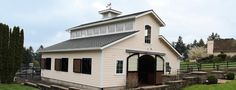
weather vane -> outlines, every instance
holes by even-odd
[[[107,9],[111,9],[111,2],[109,2],[106,7]]]

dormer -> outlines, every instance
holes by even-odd
[[[109,19],[115,17],[116,17],[122,13],[122,12],[109,8],[104,10],[99,11],[99,15],[100,13],[102,15],[102,19]]]

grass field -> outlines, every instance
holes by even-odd
[[[39,90],[39,89],[31,87],[18,84],[0,84],[0,90]]]
[[[230,81],[224,84],[220,84],[206,85],[195,85],[184,88],[183,90],[236,90],[236,80],[232,80],[234,81]]]

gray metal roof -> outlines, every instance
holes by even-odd
[[[100,48],[111,43],[121,39],[132,34],[136,33],[138,31],[134,31],[130,32],[126,32],[122,33],[114,34],[99,36],[89,37],[85,38],[73,39],[68,40],[54,45],[47,47],[40,52],[45,52],[62,51],[67,51],[80,50],[80,49],[84,50],[88,50],[92,48]]]
[[[82,24],[81,25],[70,28],[69,30],[76,30],[76,28],[78,28],[92,24],[99,23],[99,22],[103,22],[113,20],[124,18],[129,17],[136,16],[150,11],[154,11],[152,9],[150,10],[148,10],[135,13],[125,15],[111,18],[110,19],[106,19],[93,22]]]

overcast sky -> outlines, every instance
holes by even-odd
[[[178,36],[182,36],[185,43],[191,43],[194,39],[198,39],[203,38],[206,42],[206,38],[213,32],[220,34],[224,38],[236,38],[236,0],[0,0],[0,22],[5,23],[11,26],[19,26],[25,30],[25,47],[32,46],[36,49],[41,45],[46,47],[65,40],[69,39],[69,33],[64,30],[74,26],[93,21],[100,20],[102,16],[98,14],[98,10],[103,10],[108,2],[112,2],[112,8],[123,12],[122,15],[152,9],[157,13],[166,24],[166,27],[161,27],[161,34],[165,36],[170,42],[178,40]]]

